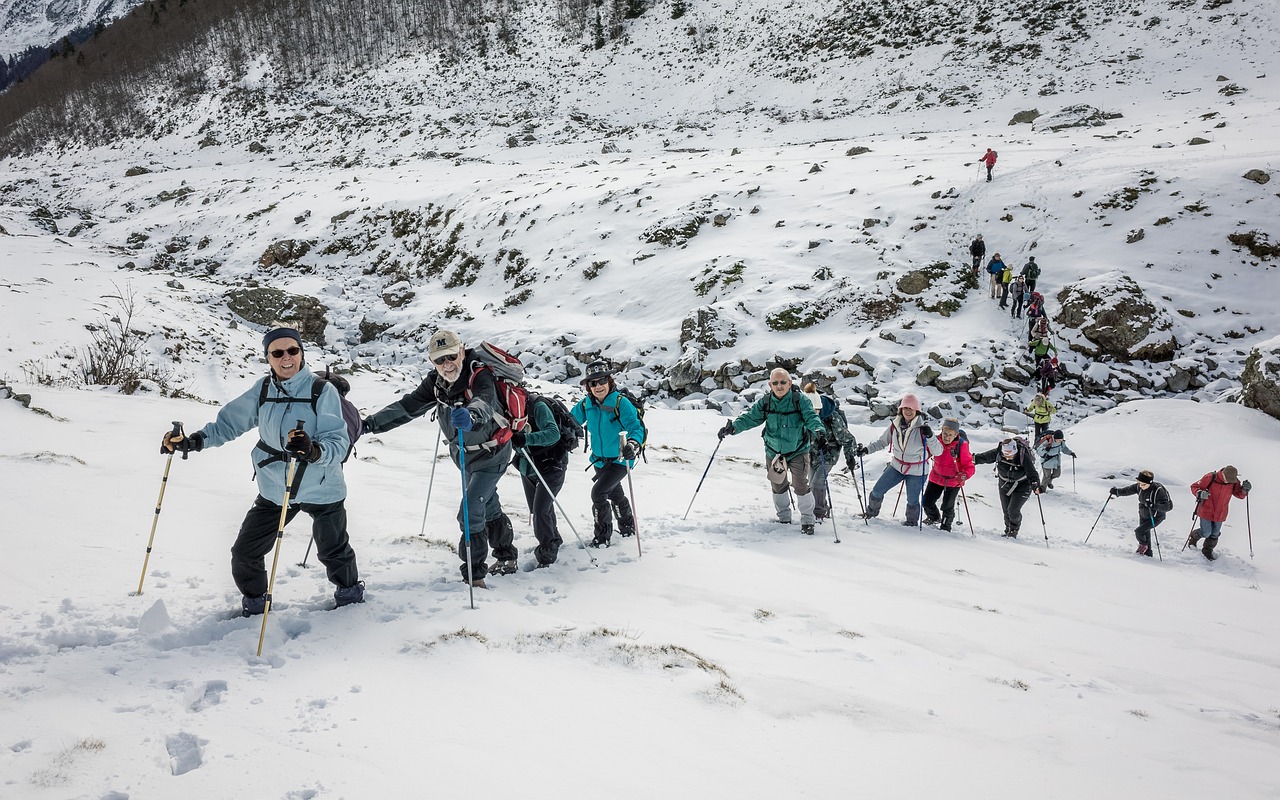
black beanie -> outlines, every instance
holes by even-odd
[[[265,334],[262,341],[264,357],[269,352],[271,343],[282,338],[291,338],[298,342],[300,348],[304,348],[301,334],[296,329],[289,327],[279,327],[270,330]]]

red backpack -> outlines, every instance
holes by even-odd
[[[469,401],[472,395],[471,386],[479,369],[488,369],[495,378],[495,385],[500,408],[496,410],[495,419],[500,425],[492,440],[499,446],[508,442],[514,432],[524,432],[528,429],[529,399],[527,390],[522,386],[524,366],[516,356],[488,342],[484,342],[472,349],[473,363],[466,395]]]

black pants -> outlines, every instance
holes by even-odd
[[[614,461],[596,469],[594,484],[590,494],[593,508],[594,524],[594,538],[597,543],[608,543],[612,534],[612,509],[616,509],[620,525],[625,529],[634,530],[634,520],[631,508],[621,484],[627,475],[627,466]]]
[[[1155,528],[1164,521],[1165,517],[1164,513],[1158,513],[1153,516],[1140,513],[1139,521],[1138,525],[1135,529],[1135,534],[1139,544],[1150,546],[1150,541],[1151,535]]]
[[[1051,423],[1051,420],[1042,423],[1038,421],[1033,420],[1034,428],[1034,441],[1038,442],[1048,431]]]
[[[999,306],[1006,309],[1010,290],[1010,284],[1002,282],[999,300]]]
[[[930,481],[925,486],[922,503],[927,520],[940,520],[942,525],[949,530],[955,515],[955,502],[961,487],[946,487]],[[940,498],[942,506],[941,513],[939,513],[938,504]]]
[[[1011,316],[1020,317],[1022,314],[1024,307],[1024,293],[1020,291],[1014,291],[1013,303],[1011,312]]]
[[[231,551],[232,575],[238,589],[246,596],[259,597],[268,591],[268,577],[265,567],[265,556],[274,549],[281,507],[259,495],[245,517]],[[349,543],[345,500],[327,504],[302,503],[291,505],[286,515],[286,526],[301,510],[312,517],[312,536],[316,545],[317,558],[325,567],[329,581],[339,587],[350,587],[359,580],[355,554]]]
[[[522,483],[527,503],[533,518],[533,530],[539,545],[535,548],[535,556],[538,564],[550,564],[556,562],[558,550],[563,543],[558,531],[554,501],[564,483],[567,465],[567,455],[563,455],[557,462],[536,465],[546,483],[545,487],[536,475],[522,475]]]
[[[1023,482],[1009,494],[1008,486],[1004,484],[998,484],[998,491],[1003,514],[1006,533],[1018,534],[1023,520],[1022,509],[1031,495],[1031,488]]]

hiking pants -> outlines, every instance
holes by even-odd
[[[533,531],[538,544],[534,552],[538,564],[555,563],[562,540],[558,532],[555,508],[555,499],[562,487],[565,479],[567,464],[567,453],[552,464],[537,464],[538,469],[546,483],[545,487],[535,474],[521,475],[525,495],[532,517]]]
[[[949,528],[955,516],[955,502],[961,487],[945,487],[940,484],[928,482],[924,491],[922,504],[927,519],[936,519]],[[941,498],[941,513],[939,513],[938,502]]]
[[[868,499],[868,513],[872,516],[878,515],[885,496],[893,487],[905,481],[905,490],[907,497],[906,520],[915,524],[919,519],[921,491],[926,480],[924,474],[916,475],[904,474],[892,466],[886,466],[882,474],[873,487]]]
[[[260,597],[268,591],[268,577],[265,567],[265,556],[275,548],[281,510],[281,506],[259,495],[245,517],[231,549],[232,576],[237,588],[248,597]],[[359,580],[355,554],[349,543],[345,499],[334,503],[320,504],[305,503],[291,504],[286,515],[286,526],[301,510],[312,517],[312,532],[318,559],[325,568],[329,581],[341,588],[351,587]]]
[[[1015,535],[1019,532],[1023,520],[1022,509],[1031,495],[1031,488],[1023,481],[1010,494],[1005,484],[998,484],[998,492],[1002,509],[1006,531]]]
[[[464,528],[462,502],[456,517],[461,531],[457,551],[461,562],[460,571],[464,580],[468,578],[467,561],[467,530],[470,530],[470,542],[472,578],[480,581],[487,573],[486,560],[492,543],[495,558],[503,559],[516,557],[509,520],[503,528],[497,523],[504,518],[496,488],[499,480],[505,471],[506,463],[491,460],[481,469],[473,469],[468,462],[466,473],[466,490],[467,520]],[[496,532],[495,541],[491,542],[489,533],[491,526]]]
[[[780,472],[771,468],[772,461],[766,463],[766,471],[778,519],[783,522],[791,522],[788,490],[794,485],[797,506],[800,511],[802,524],[814,524],[816,520],[814,514],[816,499],[810,483],[810,453],[805,452],[786,461],[786,469]]]
[[[612,535],[613,512],[611,506],[616,509],[620,525],[634,526],[634,520],[630,504],[621,483],[626,478],[628,470],[626,464],[611,461],[596,469],[590,495],[592,502],[594,522],[594,538],[597,543],[608,543]]]
[[[1165,520],[1165,513],[1158,513],[1153,516],[1140,513],[1138,526],[1135,529],[1135,535],[1139,544],[1150,546],[1150,537],[1155,528]]]

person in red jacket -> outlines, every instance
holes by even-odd
[[[1187,542],[1195,549],[1203,536],[1204,541],[1202,553],[1209,561],[1217,558],[1214,553],[1222,527],[1228,513],[1228,505],[1232,496],[1243,500],[1252,488],[1249,480],[1240,481],[1237,469],[1229,464],[1218,471],[1208,473],[1189,487],[1198,500],[1194,514],[1200,519],[1199,532],[1193,529]]]
[[[951,531],[955,513],[955,499],[965,481],[973,476],[976,470],[967,439],[962,437],[958,420],[954,418],[946,418],[942,423],[939,439],[942,444],[942,451],[934,459],[927,486],[923,495],[924,523],[930,525],[938,524],[942,531]],[[942,501],[942,510],[940,515],[937,504],[939,497]]]
[[[989,183],[992,179],[992,171],[997,160],[997,153],[988,147],[984,156],[979,159],[981,163],[986,166],[987,175],[986,179]]]

